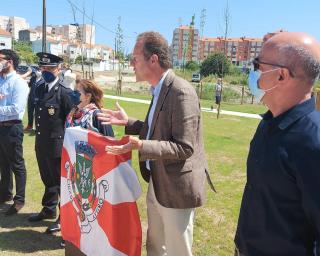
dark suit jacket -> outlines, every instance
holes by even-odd
[[[162,206],[170,208],[192,208],[201,206],[205,200],[205,187],[207,163],[206,161],[203,142],[201,112],[199,101],[196,93],[193,87],[186,81],[178,77],[170,70],[164,81],[155,110],[151,127],[150,140],[145,140],[148,130],[148,114],[144,122],[130,118],[126,130],[126,134],[139,135],[143,142],[143,147],[139,152],[141,174],[147,182],[150,178],[150,173],[154,186],[155,194],[158,201]],[[144,162],[149,158],[151,171],[147,170]]]

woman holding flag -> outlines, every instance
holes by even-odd
[[[79,126],[82,128],[94,131],[101,134],[105,136],[109,136],[114,137],[113,129],[112,129],[111,125],[101,125],[97,118],[97,113],[100,112],[102,105],[103,92],[97,84],[93,81],[85,79],[80,79],[77,83],[73,92],[69,95],[73,103],[74,107],[67,116],[65,126],[66,128]],[[63,239],[60,246],[64,247],[66,245]]]
[[[66,122],[66,128],[71,127],[79,126],[85,129],[88,129],[99,133],[105,136],[109,136],[114,137],[113,129],[112,129],[111,125],[101,125],[97,118],[97,113],[99,113],[102,105],[103,92],[97,84],[93,81],[85,79],[81,79],[76,85],[75,91],[70,95],[75,107],[71,111],[67,117]]]

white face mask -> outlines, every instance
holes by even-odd
[[[257,71],[252,70],[250,71],[248,80],[249,86],[251,92],[258,101],[260,102],[266,92],[270,91],[277,87],[279,85],[276,85],[268,89],[261,89],[259,85],[259,80],[262,74],[268,73],[279,69],[281,68],[277,68],[275,69],[270,70],[263,72],[259,71],[261,70],[255,70]]]
[[[1,61],[0,63],[0,72],[2,72],[6,67],[7,69],[7,61],[4,65]]]

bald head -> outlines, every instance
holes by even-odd
[[[280,64],[289,68],[296,78],[311,86],[319,75],[320,71],[320,46],[316,39],[307,34],[303,33],[293,32],[283,32],[274,35],[268,40],[264,43],[261,54],[267,56],[268,60],[275,61]]]

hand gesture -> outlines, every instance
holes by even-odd
[[[119,104],[120,103],[116,102],[116,109],[115,111],[108,109],[101,109],[102,112],[97,114],[98,118],[98,120],[100,120],[102,125],[113,125],[126,126],[128,122],[128,116],[124,110]]]
[[[106,152],[111,154],[118,155],[126,153],[136,149],[138,150],[142,148],[142,140],[136,137],[131,136],[129,137],[129,141],[127,144],[119,146],[106,146],[105,149]]]

